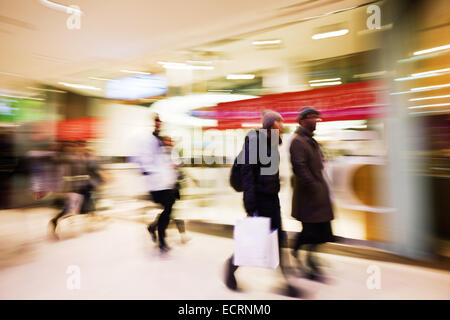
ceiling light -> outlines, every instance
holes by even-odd
[[[82,15],[83,13],[82,11],[78,9],[71,6],[67,6],[52,2],[53,1],[45,0],[40,0],[41,3],[46,6],[52,9],[53,9],[67,13],[72,14],[70,13],[75,13],[79,15]]]
[[[450,95],[443,95],[439,96],[433,96],[429,97],[415,98],[409,99],[409,101],[419,101],[424,100],[437,99],[446,98],[450,98]]]
[[[443,74],[439,74],[435,73],[436,74],[430,74],[418,76],[413,76],[398,78],[394,79],[394,81],[403,81],[419,79],[424,78],[436,76],[441,75]]]
[[[435,110],[431,111],[427,111],[415,112],[411,112],[408,114],[421,114],[436,113],[446,113],[450,112],[450,110]]]
[[[86,85],[76,84],[69,83],[63,82],[57,82],[60,84],[69,87],[80,89],[96,90],[97,91],[101,90],[100,88]]]
[[[437,89],[448,87],[450,87],[450,83],[448,84],[437,85],[424,87],[412,88],[411,91],[425,91]]]
[[[413,106],[407,108],[411,109],[424,108],[433,107],[450,106],[450,103],[444,103],[440,104],[433,104],[427,105]]]
[[[312,80],[308,81],[311,83],[320,82],[338,81],[341,80],[340,76],[339,78],[324,79],[318,80]]]
[[[415,73],[408,77],[404,77],[395,79],[393,80],[398,81],[412,80],[417,79],[430,77],[439,76],[447,74],[450,70],[450,68],[445,68],[447,69],[443,69],[428,71],[427,72]]]
[[[152,73],[138,71],[126,70],[120,70],[121,72],[126,73],[141,74],[150,74]]]
[[[414,52],[413,55],[420,55],[434,52],[439,51],[450,49],[450,44],[447,44],[447,45],[431,48]]]
[[[104,78],[94,77],[88,77],[89,79],[103,81],[113,81],[113,79]]]
[[[316,39],[314,40],[328,38],[332,37],[336,37],[345,35],[350,31],[347,29],[341,29],[343,30],[339,30],[330,32],[316,34],[312,36],[312,39]]]
[[[411,91],[405,91],[401,92],[398,92],[390,93],[390,95],[394,95],[407,94],[411,93]]]
[[[411,75],[413,76],[420,76],[430,74],[435,74],[439,73],[450,72],[450,68],[445,68],[447,69],[442,69],[427,71],[428,72],[415,73]]]
[[[227,75],[227,79],[230,80],[249,79],[254,79],[255,77],[255,75],[251,74],[229,74],[231,75]]]
[[[313,87],[316,86],[324,86],[335,85],[339,85],[343,83],[340,81],[336,81],[334,82],[324,82],[316,83],[312,83],[309,85]]]
[[[253,41],[252,44],[255,45],[269,45],[280,44],[282,41],[278,39],[276,40],[269,40],[257,41]]]

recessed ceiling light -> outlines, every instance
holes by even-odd
[[[310,86],[314,87],[317,86],[324,86],[339,85],[343,83],[340,81],[335,81],[333,82],[326,82],[314,83],[310,83]]]
[[[315,80],[311,80],[309,81],[310,83],[323,82],[338,81],[342,79],[339,77],[337,78],[325,79]]]
[[[64,12],[69,14],[74,13],[81,15],[84,13],[80,10],[71,6],[68,6],[60,4],[47,0],[40,0],[41,3],[46,6],[52,9]]]
[[[435,99],[450,98],[450,95],[443,95],[439,96],[433,96],[418,98],[412,98],[408,100],[410,101],[417,101]]]
[[[450,44],[445,45],[441,46],[440,46],[427,49],[414,52],[413,55],[420,55],[434,52],[439,51],[450,49]]]
[[[271,45],[280,44],[282,41],[279,39],[275,40],[269,40],[253,41],[252,44],[255,45]]]
[[[89,79],[103,81],[112,81],[113,79],[104,78],[96,77],[88,77]]]
[[[249,79],[254,79],[255,77],[255,75],[251,74],[229,74],[228,76],[227,74],[227,79],[230,80]]]
[[[312,36],[312,39],[316,39],[314,40],[328,38],[332,37],[336,37],[345,35],[350,31],[347,29],[342,29],[340,30],[323,33],[316,34]]]
[[[58,82],[58,83],[67,87],[70,87],[80,89],[81,89],[93,90],[98,91],[102,89],[97,87],[92,86],[77,84],[62,82]]]
[[[427,105],[413,106],[407,108],[411,109],[424,108],[433,107],[450,106],[450,103],[443,103],[439,104],[433,104]]]

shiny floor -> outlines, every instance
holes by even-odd
[[[233,252],[233,240],[187,231],[189,242],[183,243],[177,230],[173,228],[168,229],[168,243],[173,249],[163,256],[151,240],[143,222],[130,220],[99,217],[75,216],[62,221],[58,229],[60,240],[53,240],[49,237],[47,223],[55,211],[51,209],[23,209],[21,213],[9,211],[2,212],[2,225],[0,243],[0,299],[204,299],[263,299],[293,299],[283,295],[284,281],[280,271],[246,267],[239,269],[236,274],[241,292],[229,291],[222,282],[224,261]],[[317,254],[327,276],[325,283],[315,282],[304,278],[290,277],[290,282],[303,292],[303,299],[450,299],[450,272],[391,263],[326,254]]]

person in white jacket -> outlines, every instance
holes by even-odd
[[[159,115],[155,115],[154,121],[155,123],[155,129],[153,133],[144,138],[140,147],[139,160],[142,172],[146,177],[146,183],[153,201],[162,205],[164,209],[156,221],[148,226],[148,230],[155,242],[157,241],[156,232],[156,227],[158,232],[159,247],[162,252],[167,252],[169,248],[166,243],[165,238],[165,232],[169,224],[172,207],[176,200],[176,192],[177,172],[174,164],[169,155],[165,152],[163,142],[159,134],[160,133],[161,121]]]

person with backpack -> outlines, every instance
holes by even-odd
[[[263,126],[262,130],[252,130],[246,135],[243,149],[235,161],[230,176],[230,183],[235,190],[243,192],[243,200],[245,210],[248,216],[254,216],[267,217],[271,219],[271,230],[278,229],[278,240],[280,259],[280,267],[287,283],[286,290],[286,295],[296,297],[300,296],[300,291],[289,284],[286,271],[283,263],[281,250],[285,237],[282,229],[280,203],[278,195],[280,190],[279,165],[280,157],[278,147],[282,142],[281,136],[283,117],[278,113],[267,109],[263,114],[262,122]],[[234,265],[233,255],[226,261],[225,268],[225,285],[232,290],[237,290],[237,282],[234,274],[239,267]]]

